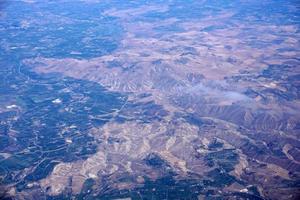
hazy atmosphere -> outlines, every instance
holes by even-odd
[[[85,0],[0,0],[0,200],[58,200],[62,199],[95,200],[274,200],[299,200],[300,194],[300,0]]]

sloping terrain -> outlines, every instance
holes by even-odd
[[[185,199],[297,199],[300,195],[300,113],[299,89],[300,59],[299,5],[294,1],[179,1],[63,1],[59,3],[51,2],[20,1],[5,4],[1,18],[0,98],[0,170],[1,184],[8,198],[17,199]]]

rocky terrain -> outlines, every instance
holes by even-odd
[[[295,1],[156,1],[121,2],[117,1],[63,1],[58,4],[51,2],[20,1],[5,5],[0,18],[1,39],[0,80],[0,180],[7,199],[191,199],[298,199],[300,195],[300,112],[299,89],[300,59],[299,4]]]

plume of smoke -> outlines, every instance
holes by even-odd
[[[232,103],[234,102],[238,102],[242,101],[244,102],[248,102],[252,101],[252,99],[245,95],[239,92],[226,89],[221,85],[218,86],[214,85],[211,88],[210,83],[206,84],[201,83],[187,88],[186,87],[184,91],[189,94],[196,95],[210,99],[210,101],[215,102],[220,102],[226,100]]]

